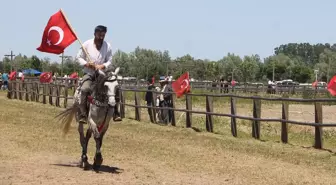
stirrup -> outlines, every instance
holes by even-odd
[[[87,124],[87,118],[85,117],[81,117],[78,122],[83,124]]]

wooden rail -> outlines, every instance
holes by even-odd
[[[172,125],[176,127],[176,119],[175,112],[185,112],[186,116],[185,124],[188,129],[193,126],[192,114],[200,114],[205,115],[205,121],[204,126],[208,132],[214,132],[213,116],[221,116],[231,118],[230,126],[232,135],[236,137],[238,136],[237,129],[237,119],[247,120],[251,121],[251,136],[256,139],[260,139],[260,121],[277,122],[281,122],[281,140],[284,144],[288,142],[288,124],[311,126],[315,128],[315,140],[314,147],[319,149],[323,148],[323,136],[322,127],[336,127],[336,123],[323,123],[322,107],[322,103],[336,103],[336,99],[323,98],[317,99],[284,98],[268,98],[257,96],[241,96],[230,94],[185,94],[185,109],[179,109],[175,107],[176,98],[174,93],[170,93],[172,96],[172,108],[165,108],[153,106],[143,106],[140,102],[140,93],[148,92],[146,90],[121,88],[119,108],[121,117],[125,117],[126,106],[133,107],[135,108],[135,120],[142,121],[141,109],[148,108],[154,113],[155,110],[167,109],[172,111]],[[21,100],[39,102],[56,106],[65,108],[71,103],[67,100],[73,99],[72,93],[73,94],[77,84],[65,83],[43,84],[33,80],[22,82],[17,80],[15,81],[10,81],[7,97],[10,99],[17,99]],[[315,118],[314,122],[301,122],[288,119],[289,105],[290,102],[300,102],[313,103],[314,105]],[[282,105],[282,114],[281,119],[277,119],[261,118],[261,100],[270,101],[280,101]],[[236,103],[237,99],[250,99],[253,103],[253,116],[251,117],[237,115],[236,110]],[[216,96],[222,98],[226,97],[230,99],[230,114],[219,113],[215,113],[213,103]],[[205,97],[206,111],[200,111],[192,110],[192,98],[197,96]],[[134,104],[126,103],[126,92],[134,92]],[[152,99],[154,103],[158,92],[153,91],[153,95]],[[151,114],[152,116],[153,123],[157,123],[155,114]]]
[[[240,84],[233,87],[230,85],[226,88],[219,82],[191,82],[191,88],[199,90],[212,92],[217,93],[225,93],[226,91],[232,93],[252,93],[256,94],[261,93],[265,93],[269,90],[267,85],[259,84]],[[302,96],[307,96],[307,94],[327,94],[328,92],[325,86],[320,86],[316,88],[312,88],[312,85],[298,86],[300,85],[279,85],[275,86],[274,93],[277,94],[302,94]],[[119,83],[123,88],[132,89],[146,88],[147,82],[143,81],[127,80],[119,80]],[[74,79],[59,77],[53,79],[53,84],[71,84],[73,85],[78,83],[78,79]],[[39,77],[25,77],[25,81],[39,81]]]
[[[176,98],[173,92],[172,94],[172,107],[166,108],[151,106],[146,106],[140,105],[138,97],[140,92],[146,92],[146,90],[132,89],[122,89],[123,94],[128,91],[134,93],[134,104],[126,103],[125,99],[123,98],[121,103],[122,117],[125,117],[124,113],[125,111],[125,106],[134,107],[135,109],[135,119],[141,122],[141,108],[149,108],[151,111],[167,109],[173,111],[172,118],[172,125],[175,126],[176,122],[175,112],[186,112],[186,117],[185,124],[187,128],[192,127],[192,114],[201,114],[205,115],[205,121],[204,126],[208,132],[213,132],[214,128],[213,120],[213,116],[231,117],[230,127],[231,125],[231,132],[234,137],[237,137],[237,119],[247,120],[251,121],[251,136],[256,139],[260,139],[260,121],[277,122],[281,122],[281,141],[284,143],[288,143],[288,124],[308,126],[315,127],[315,139],[314,147],[318,149],[323,148],[323,139],[322,127],[336,127],[336,123],[323,123],[322,107],[322,103],[336,103],[336,99],[329,99],[325,98],[317,99],[282,98],[268,98],[257,96],[252,96],[248,97],[229,94],[186,94],[185,101],[185,109],[181,109],[175,108],[175,104]],[[291,120],[288,119],[289,107],[289,102],[299,102],[314,103],[315,122],[303,122]],[[281,119],[270,118],[261,118],[261,100],[272,101],[281,101],[282,107],[282,114]],[[253,117],[241,116],[236,114],[236,99],[249,99],[253,101]],[[214,113],[213,98],[216,97],[230,97],[230,106],[231,114],[219,113]],[[192,96],[200,96],[205,97],[206,105],[206,111],[198,111],[192,110]],[[153,101],[158,93],[153,91]],[[151,120],[157,123],[154,116]]]

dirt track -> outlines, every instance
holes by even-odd
[[[59,123],[52,121],[52,117],[61,110],[45,105],[14,100],[10,101],[0,95],[0,139],[1,143],[0,154],[0,184],[150,184],[331,184],[335,182],[336,178],[334,174],[336,160],[334,156],[327,152],[301,148],[269,142],[263,142],[203,133],[197,133],[191,130],[140,123],[126,119],[120,124],[111,125],[103,144],[104,166],[101,173],[96,173],[92,171],[84,171],[76,166],[81,151],[75,126],[71,130],[70,135],[64,140],[61,136]],[[92,139],[89,148],[89,156],[91,162],[94,150],[94,143]]]

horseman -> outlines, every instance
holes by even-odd
[[[81,91],[80,104],[80,108],[79,123],[87,123],[87,98],[89,94],[90,96],[91,90],[91,84],[94,79],[95,75],[95,70],[103,70],[109,67],[112,63],[112,49],[111,44],[105,41],[104,40],[107,30],[106,26],[98,25],[94,31],[94,38],[90,39],[83,43],[83,46],[86,50],[89,56],[86,55],[82,48],[79,51],[76,58],[79,60],[80,65],[84,67],[83,72],[84,72],[83,81],[80,89]],[[92,61],[92,63],[88,62]]]

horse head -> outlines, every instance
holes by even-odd
[[[107,71],[106,74],[106,80],[104,81],[104,85],[107,89],[107,92],[108,102],[110,106],[114,106],[116,103],[116,98],[117,90],[119,85],[118,83],[117,76],[119,72],[120,68],[118,67],[113,71]]]

